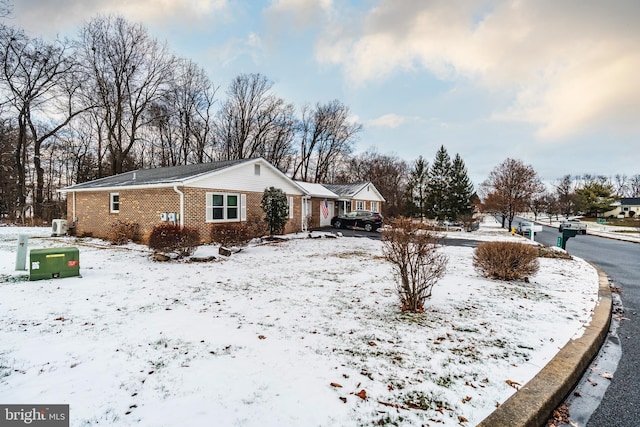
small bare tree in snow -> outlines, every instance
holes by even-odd
[[[402,218],[392,221],[390,229],[383,231],[383,251],[385,259],[391,263],[399,279],[397,289],[401,302],[403,311],[424,312],[424,302],[431,296],[433,287],[438,280],[443,277],[446,272],[448,257],[438,249],[438,241],[441,236],[430,231],[422,229],[419,223],[407,218]]]

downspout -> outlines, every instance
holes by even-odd
[[[76,209],[76,191],[72,192],[72,221],[74,228],[77,224]]]
[[[173,190],[180,195],[180,210],[179,214],[180,218],[180,227],[184,229],[184,194],[182,191],[178,190],[178,186],[174,184]]]
[[[311,196],[307,195],[306,195],[302,197],[302,231],[304,232],[308,231],[308,227],[307,220],[310,215],[310,213],[306,211],[308,206],[307,201],[311,199]]]

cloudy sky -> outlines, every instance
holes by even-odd
[[[194,60],[207,70],[223,98],[227,84],[240,73],[262,73],[274,82],[275,93],[298,106],[337,99],[349,106],[355,119],[365,126],[357,145],[358,153],[372,148],[383,154],[393,154],[411,162],[421,155],[430,161],[441,144],[453,155],[460,153],[475,184],[484,180],[491,169],[510,156],[531,165],[545,181],[551,182],[565,174],[639,174],[640,166],[640,1],[634,0],[394,0],[91,0],[15,0],[11,22],[36,37],[74,36],[82,24],[99,13],[117,13],[134,22],[142,22],[156,38],[167,42],[174,53]]]

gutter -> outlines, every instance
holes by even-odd
[[[173,189],[173,190],[180,195],[180,214],[179,212],[180,218],[180,227],[184,229],[184,194],[182,191],[178,190],[178,186],[174,184]]]

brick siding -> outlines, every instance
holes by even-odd
[[[162,223],[161,214],[165,212],[171,212],[180,213],[180,195],[171,188],[156,189],[124,190],[118,191],[120,204],[118,213],[110,213],[110,194],[114,191],[75,192],[75,209],[77,220],[75,233],[80,236],[89,235],[99,238],[106,238],[112,226],[119,221],[139,224],[143,242],[147,242],[153,227]],[[210,242],[211,228],[218,224],[206,222],[206,192],[235,192],[229,190],[217,189],[187,188],[179,188],[184,194],[184,226],[198,228],[202,242]],[[264,218],[264,213],[260,205],[263,193],[245,192],[247,199],[247,218]],[[302,196],[294,196],[294,213],[285,226],[285,233],[299,232],[302,228],[301,211]],[[67,219],[71,225],[74,221],[73,214],[73,194],[69,193],[67,199]]]

